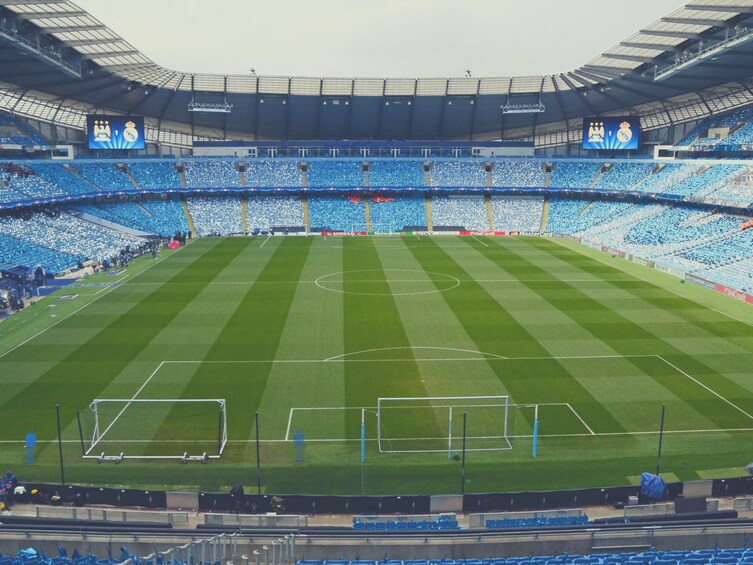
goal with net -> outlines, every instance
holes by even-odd
[[[227,419],[225,399],[95,399],[90,405],[88,411],[79,415],[80,432],[84,458],[119,461],[125,459],[180,459],[184,461],[219,459],[227,443]]]
[[[464,437],[467,451],[507,450],[512,448],[508,435],[509,395],[494,396],[379,398],[377,410],[378,429],[377,434],[379,451],[385,453],[417,453],[446,452],[450,454],[461,449]],[[462,425],[465,418],[465,431]]]

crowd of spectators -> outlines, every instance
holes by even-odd
[[[473,231],[486,231],[490,229],[487,209],[483,197],[477,196],[470,196],[466,197],[458,196],[445,197],[435,195],[432,199],[432,223],[434,228],[443,227],[462,227],[466,230]]]
[[[495,197],[491,200],[493,215],[493,223],[495,231],[519,231],[536,232],[540,231],[543,211],[544,199],[540,197]]]

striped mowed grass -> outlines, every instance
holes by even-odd
[[[168,485],[215,489],[238,482],[256,485],[257,416],[263,489],[277,493],[428,493],[460,491],[460,466],[451,456],[461,450],[463,413],[467,424],[466,491],[550,489],[628,484],[629,478],[655,468],[661,405],[667,406],[662,469],[682,479],[698,478],[722,469],[740,469],[751,459],[745,447],[753,436],[753,316],[746,306],[659,273],[565,241],[523,237],[409,237],[207,238],[157,260],[143,258],[118,277],[100,275],[75,288],[78,298],[66,302],[47,299],[0,328],[0,369],[4,385],[0,415],[1,461],[26,479],[54,481],[59,478],[54,405],[60,405],[66,479],[70,482],[157,487]],[[185,465],[160,457],[218,452],[224,423],[228,430],[221,457],[205,465]],[[32,428],[40,438],[34,465],[26,465],[22,438]],[[82,453],[149,457],[107,466],[82,457]],[[539,406],[539,457],[531,456],[534,411]],[[96,432],[90,406],[94,399],[117,399],[99,412]],[[361,461],[361,422],[365,427],[365,461]],[[414,400],[385,402],[379,418],[376,410],[384,398]],[[226,418],[212,399],[225,400]],[[304,438],[296,453],[295,434]]]

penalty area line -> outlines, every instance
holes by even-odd
[[[660,355],[655,356],[660,359],[669,366],[712,394],[738,411],[750,419],[753,419],[753,415],[752,415],[706,385],[701,382]]]

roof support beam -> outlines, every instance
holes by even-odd
[[[41,27],[40,31],[45,34],[66,33],[71,33],[89,31],[98,31],[107,30],[106,26],[99,24],[95,25],[66,26],[45,27]]]
[[[39,12],[19,13],[15,16],[17,20],[41,20],[62,18],[83,17],[88,15],[88,13],[83,11],[62,11],[60,12]]]
[[[135,56],[140,54],[140,52],[135,50],[129,50],[127,51],[113,51],[96,53],[92,53],[82,54],[81,59],[84,60],[94,60],[104,58],[111,58],[121,56]]]
[[[619,45],[624,47],[644,49],[648,49],[664,51],[677,52],[682,50],[681,48],[676,46],[670,45],[664,45],[656,43],[630,42],[626,41],[619,44]]]
[[[701,34],[692,32],[668,31],[658,30],[654,30],[642,29],[639,33],[652,36],[663,37],[677,38],[688,39],[699,39],[702,37]]]
[[[715,27],[725,27],[725,20],[718,20],[698,18],[665,17],[661,17],[661,21],[669,23],[683,24],[694,25],[705,25]]]
[[[125,41],[121,38],[96,39],[92,38],[93,39],[86,39],[74,40],[62,41],[61,44],[64,47],[76,47],[83,46],[100,45],[122,43]]]
[[[603,53],[602,56],[606,58],[638,62],[645,63],[655,63],[657,57],[646,57],[630,55],[626,55],[615,53]]]
[[[743,13],[753,13],[753,7],[749,6],[729,5],[716,5],[710,4],[708,5],[694,4],[687,6],[687,8],[696,11],[709,11],[720,12]]]
[[[67,0],[0,0],[0,6],[26,5],[45,4],[57,4],[62,3]]]
[[[594,73],[602,75],[609,78],[618,78],[631,71],[631,69],[623,69],[615,67],[611,67],[600,65],[589,65],[587,64],[580,68],[583,69],[588,70]],[[581,69],[576,69],[575,72],[577,72]]]

